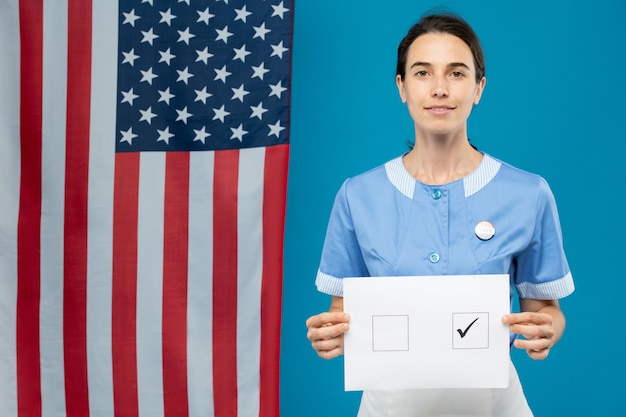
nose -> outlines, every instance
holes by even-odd
[[[435,77],[434,76],[432,91],[431,93],[433,97],[446,97],[448,96],[448,92],[447,85],[445,77],[439,76]]]

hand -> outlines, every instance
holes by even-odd
[[[514,346],[521,349],[526,349],[528,355],[533,359],[540,360],[547,358],[551,348],[556,343],[555,336],[555,331],[553,325],[553,318],[550,314],[538,312],[522,312],[524,313],[511,314],[503,316],[502,323],[510,325],[510,332],[523,336],[526,339],[515,339]]]
[[[308,329],[307,337],[311,342],[313,348],[319,356],[325,359],[331,359],[343,354],[343,334],[350,329],[348,323],[350,319],[348,314],[341,312],[326,312],[311,317],[305,322]]]

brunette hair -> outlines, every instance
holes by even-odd
[[[398,52],[396,74],[403,80],[405,79],[408,50],[411,44],[420,36],[429,33],[444,33],[456,36],[465,42],[471,50],[473,56],[476,73],[476,82],[478,83],[485,75],[485,62],[481,44],[476,34],[469,24],[462,18],[454,13],[446,12],[440,12],[438,13],[428,13],[422,16],[420,20],[410,28],[408,32],[398,46]]]

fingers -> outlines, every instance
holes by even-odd
[[[543,360],[547,357],[554,343],[554,332],[552,316],[545,313],[526,312],[506,315],[502,318],[503,323],[510,325],[510,332],[521,335],[525,339],[516,339],[514,345],[516,348],[525,349],[530,357],[537,360]]]
[[[525,349],[528,355],[533,359],[538,360],[542,360],[547,358],[551,349],[553,344],[551,339],[537,339],[531,340],[517,339],[514,343],[515,348]]]
[[[308,330],[307,337],[311,342],[313,348],[319,356],[325,359],[331,359],[340,355],[343,353],[343,335],[349,328],[349,315],[342,312],[326,312],[309,318],[306,322]]]
[[[306,325],[309,329],[316,328],[320,328],[329,324],[344,323],[348,323],[350,318],[348,314],[341,312],[325,312],[320,314],[312,316],[306,320]]]
[[[512,325],[517,324],[533,324],[538,325],[547,324],[552,325],[553,320],[552,316],[546,313],[526,312],[520,313],[510,314],[503,316],[502,321],[504,324],[508,324]]]

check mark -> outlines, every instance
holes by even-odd
[[[465,329],[466,330],[457,329],[457,331],[462,339],[463,338],[464,338],[467,333],[473,325],[478,319],[478,317],[468,325]]]

